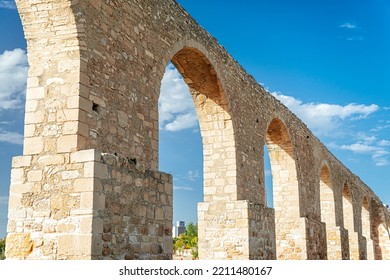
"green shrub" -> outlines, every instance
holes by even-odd
[[[191,249],[192,255],[194,259],[198,259],[198,225],[193,223],[188,223],[187,227],[185,232],[179,236],[174,238],[173,241],[173,247],[174,251],[178,251],[179,252],[185,249]]]
[[[0,260],[4,260],[5,258],[5,239],[0,239]]]

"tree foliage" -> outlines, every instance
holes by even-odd
[[[5,239],[0,239],[0,260],[6,259],[5,258]]]
[[[186,249],[190,249],[192,253],[192,255],[194,259],[198,258],[198,225],[191,222],[187,225],[186,230],[186,231],[173,239],[173,247],[174,251],[176,251],[180,252]]]

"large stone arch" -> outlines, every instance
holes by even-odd
[[[220,200],[237,200],[236,167],[236,148],[235,136],[232,117],[229,107],[228,98],[224,91],[224,87],[219,74],[220,70],[216,68],[216,64],[212,60],[205,47],[193,40],[182,40],[174,45],[167,53],[167,57],[162,62],[171,61],[182,76],[189,88],[196,110],[199,122],[203,146],[204,164],[204,186],[205,190],[204,197],[204,201],[212,201],[216,196]]]
[[[267,130],[266,144],[270,157],[273,186],[275,217],[276,247],[277,259],[306,259],[306,243],[305,220],[301,218],[299,188],[295,159],[296,158],[289,133],[283,121],[279,118],[273,118],[269,124]]]
[[[340,233],[340,228],[336,224],[336,213],[335,202],[334,185],[331,172],[327,161],[322,161],[319,177],[320,179],[320,192],[321,214],[321,221],[325,223],[326,227],[327,251],[327,259],[334,260],[341,260],[342,258],[341,238]]]
[[[365,194],[362,199],[361,221],[362,231],[363,246],[361,255],[363,255],[364,259],[371,260],[375,259],[374,258],[374,247],[372,237],[371,211],[370,203],[369,199]]]
[[[343,187],[342,196],[343,194],[343,215],[344,227],[348,232],[348,251],[349,253],[348,258],[352,260],[360,260],[359,251],[359,240],[358,233],[356,229],[356,217],[355,213],[353,196],[350,184],[345,183]]]
[[[170,61],[180,73],[188,86],[197,112],[202,140],[204,164],[203,172],[204,180],[204,202],[199,205],[200,211],[198,216],[199,246],[199,254],[201,258],[209,258],[213,255],[219,241],[209,237],[216,234],[221,236],[221,229],[212,222],[220,219],[221,213],[207,203],[220,200],[223,204],[227,202],[237,200],[236,167],[236,147],[232,117],[230,112],[228,99],[224,91],[223,83],[219,77],[219,70],[203,45],[190,39],[183,39],[172,47],[164,58],[162,65]],[[223,236],[231,239],[233,234],[242,234],[231,228],[223,231]],[[230,256],[226,254],[225,258]]]

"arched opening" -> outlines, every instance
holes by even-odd
[[[375,259],[374,258],[374,248],[371,231],[371,224],[369,203],[367,197],[364,197],[363,199],[361,216],[362,224],[362,234],[365,239],[366,243],[366,259],[371,260]]]
[[[349,259],[354,260],[359,260],[358,235],[356,231],[355,232],[354,223],[354,215],[352,198],[350,190],[348,185],[346,184],[345,183],[343,190],[343,209],[344,227],[348,232],[349,255]]]
[[[160,152],[165,141],[169,138],[171,149],[168,154],[160,153],[160,168],[174,174],[174,189],[189,190],[192,186],[181,185],[182,176],[175,176],[175,170],[178,166],[174,167],[167,167],[176,162],[171,157],[181,157],[181,161],[176,161],[179,167],[190,166],[189,161],[197,166],[193,168],[187,167],[187,176],[196,176],[197,188],[202,187],[201,179],[203,174],[203,201],[194,211],[198,213],[199,258],[212,258],[216,245],[213,239],[216,234],[221,234],[217,220],[212,218],[217,213],[210,204],[216,201],[228,201],[235,200],[237,196],[236,181],[235,147],[232,120],[228,110],[228,105],[222,85],[212,64],[206,56],[196,48],[184,47],[175,54],[170,60],[172,64],[168,65],[167,71],[176,71],[177,77],[187,84],[190,95],[196,114],[183,111],[180,117],[164,123],[167,118],[161,115],[161,104],[159,109],[160,113]],[[187,151],[191,150],[193,154],[189,153],[183,154],[180,150],[184,145],[180,135],[171,135],[167,139],[164,130],[173,130],[181,125],[186,126],[199,120],[199,126],[195,125],[190,127],[200,130],[200,135],[192,133],[198,140],[195,144],[186,143]],[[202,201],[199,197],[195,199],[200,192],[198,188],[197,193],[191,196],[191,192],[187,192],[187,198],[194,202],[190,205],[185,202],[185,198],[181,203],[175,196],[180,194],[178,192],[174,194],[174,216],[176,220],[180,215],[179,213],[183,207],[195,207],[196,202]],[[175,108],[188,105],[186,100],[164,100],[164,96],[160,95],[160,101],[171,103]],[[234,230],[224,235],[234,234]],[[203,164],[203,172],[200,168]],[[192,178],[184,178],[188,181]]]
[[[338,260],[342,259],[341,245],[340,234],[340,229],[336,225],[335,214],[335,210],[334,195],[333,186],[328,165],[324,164],[321,169],[320,178],[320,192],[321,214],[321,219],[326,225],[327,249],[327,255],[329,260]]]
[[[203,200],[203,157],[202,140],[200,135],[199,124],[194,105],[187,85],[179,72],[172,63],[168,63],[161,84],[159,103],[159,169],[169,173],[173,176],[173,236],[178,237],[190,223],[197,224],[197,204]],[[175,257],[191,257],[189,249],[183,252],[179,247],[181,255]]]
[[[273,196],[273,201],[275,212],[275,221],[276,249],[277,259],[307,259],[306,248],[305,221],[300,217],[299,200],[299,191],[294,153],[291,141],[286,128],[280,119],[274,119],[270,124],[267,131],[266,145],[269,153],[272,174]]]

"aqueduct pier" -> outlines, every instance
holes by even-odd
[[[27,85],[24,150],[23,155],[13,158],[10,190],[8,230],[6,256],[10,259],[172,259],[172,177],[158,170],[158,103],[161,82],[167,63],[172,61],[190,88],[200,123],[204,157],[204,201],[198,205],[199,240],[199,258],[204,259],[390,259],[389,214],[373,191],[331,154],[297,117],[266,91],[202,28],[173,0],[156,1],[150,0],[16,0],[28,45],[29,72]],[[265,198],[263,148],[265,144],[269,150],[274,188],[274,208],[267,207]]]

